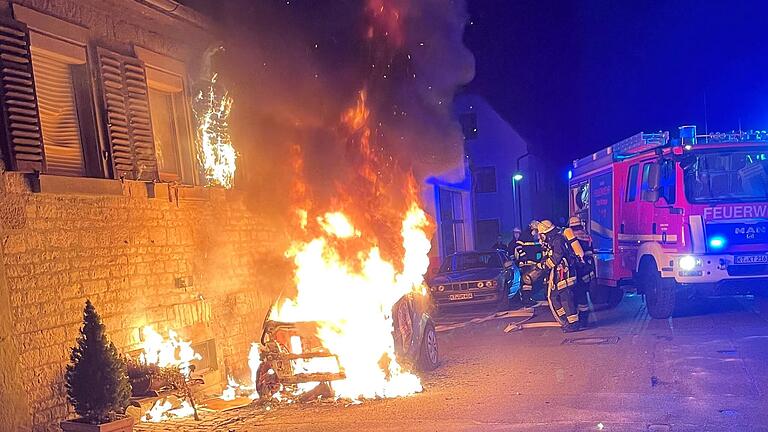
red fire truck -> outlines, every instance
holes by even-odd
[[[672,316],[676,300],[693,290],[707,294],[724,294],[761,291],[768,292],[768,133],[761,131],[738,132],[697,135],[695,126],[679,127],[679,138],[671,139],[668,132],[640,133],[584,158],[574,161],[570,185],[570,213],[581,218],[590,232],[595,247],[597,277],[601,291],[616,292],[630,286],[644,296],[649,314],[656,319]]]

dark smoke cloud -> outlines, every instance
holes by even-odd
[[[231,123],[233,142],[241,154],[237,184],[253,193],[262,209],[280,212],[288,206],[291,177],[291,146],[300,145],[304,154],[305,176],[315,200],[329,201],[340,184],[348,183],[355,174],[344,129],[340,125],[341,115],[354,104],[360,89],[367,88],[371,105],[374,147],[389,163],[405,170],[412,168],[419,180],[461,165],[463,155],[460,128],[451,115],[451,102],[457,87],[471,80],[474,73],[474,59],[461,40],[467,17],[463,1],[442,0],[298,1],[229,1],[209,2],[202,0],[197,6],[208,9],[218,26],[225,50],[217,54],[213,63],[234,99]],[[382,4],[388,12],[376,14]]]

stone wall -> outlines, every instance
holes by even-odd
[[[249,208],[243,195],[219,189],[185,188],[115,180],[42,177],[5,172],[0,183],[0,237],[8,305],[0,304],[0,310],[11,317],[11,352],[16,352],[19,378],[13,391],[26,397],[27,412],[21,426],[38,430],[56,430],[57,422],[69,414],[63,384],[64,368],[80,326],[85,298],[90,298],[104,319],[110,337],[123,352],[140,348],[142,325],[153,325],[156,330],[193,329],[215,337],[221,371],[247,376],[247,356],[251,341],[257,341],[263,317],[290,271],[282,256],[283,234]]]

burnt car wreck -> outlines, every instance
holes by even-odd
[[[346,375],[337,355],[325,348],[317,336],[319,323],[311,321],[299,322],[282,322],[270,319],[272,307],[265,317],[259,350],[260,363],[255,376],[256,391],[261,399],[281,398],[285,397],[299,401],[305,401],[323,397],[334,397],[331,382],[345,379]],[[439,363],[438,347],[434,322],[428,313],[429,301],[425,296],[413,292],[402,297],[393,307],[392,314],[394,347],[398,363],[406,368],[427,371],[435,369]],[[382,358],[382,369],[384,369],[388,359]]]

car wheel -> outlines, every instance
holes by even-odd
[[[664,280],[659,273],[653,260],[651,259],[642,259],[637,278],[645,293],[645,300],[649,315],[653,318],[660,319],[664,319],[669,318],[673,314],[675,306],[676,288],[674,281]]]
[[[272,368],[270,363],[266,362],[262,362],[259,366],[256,373],[256,390],[260,398],[265,399],[271,399],[280,389],[281,385],[278,383],[277,376]]]
[[[439,355],[436,331],[433,324],[430,323],[426,326],[422,340],[418,364],[421,370],[426,371],[430,371],[437,368],[439,361]]]

